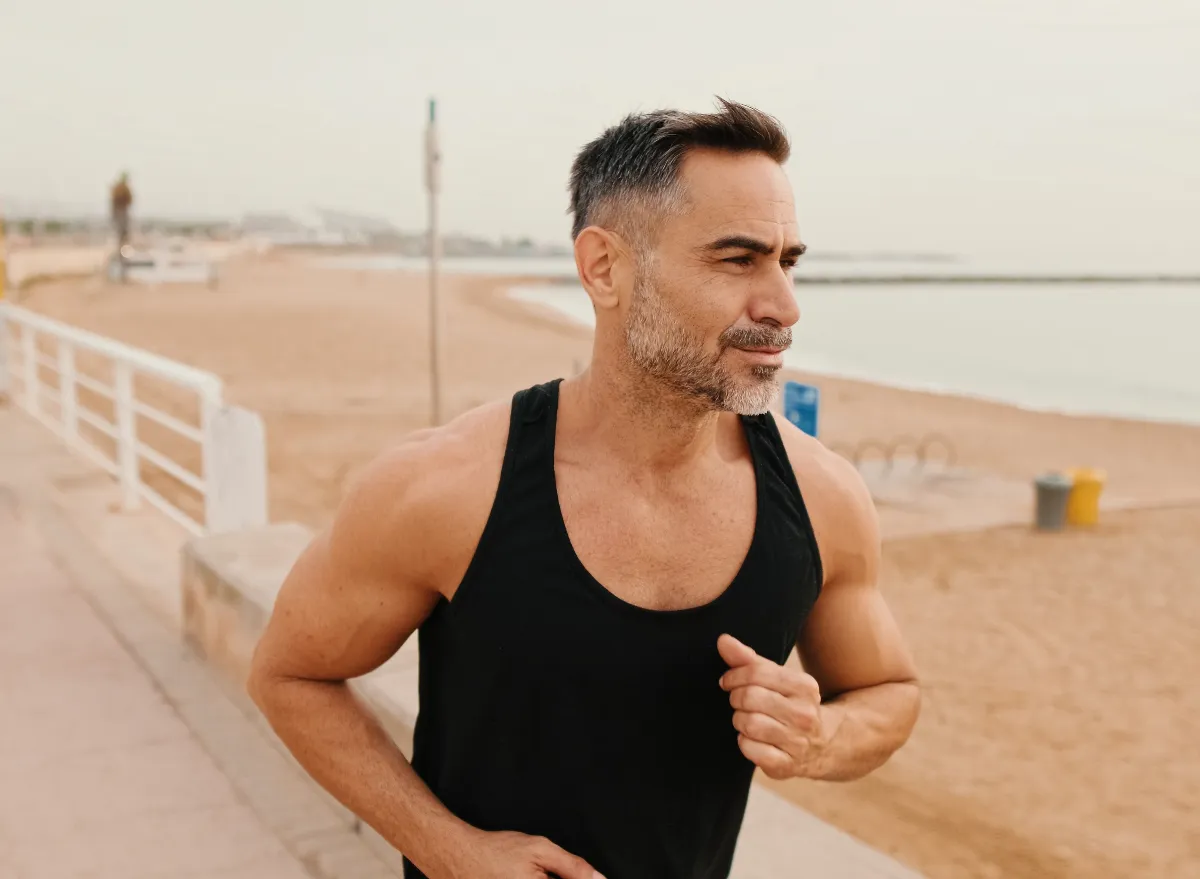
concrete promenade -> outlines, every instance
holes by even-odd
[[[180,640],[170,596],[178,592],[178,548],[184,537],[152,512],[114,515],[112,481],[66,450],[54,436],[12,406],[0,405],[0,879],[339,879],[350,876],[384,879],[395,874],[362,843],[342,810],[313,788],[241,696],[222,685]]]
[[[303,879],[305,870],[251,810],[159,690],[56,561],[41,532],[11,490],[0,490],[0,698],[5,719],[0,725],[0,878],[7,879],[202,877],[225,879]]]

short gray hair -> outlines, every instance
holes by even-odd
[[[572,240],[589,225],[600,225],[643,240],[650,232],[646,225],[654,215],[682,204],[684,196],[678,179],[681,163],[691,149],[708,148],[738,153],[761,152],[782,165],[790,155],[790,140],[780,123],[770,115],[746,105],[718,97],[719,109],[712,113],[691,113],[673,110],[662,110],[630,115],[582,148],[573,164],[570,177],[571,212],[573,216]]]

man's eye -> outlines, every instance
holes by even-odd
[[[726,262],[746,266],[751,265],[754,261],[754,257],[750,255],[744,255],[742,256],[734,257],[723,260]]]
[[[782,266],[786,270],[791,270],[795,268],[798,263],[798,258],[787,258],[780,261]]]

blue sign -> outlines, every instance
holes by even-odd
[[[793,381],[787,381],[784,387],[784,413],[787,420],[807,434],[816,437],[818,428],[819,390],[816,386],[807,385]]]

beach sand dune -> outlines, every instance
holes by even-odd
[[[838,445],[935,432],[951,438],[961,464],[1019,481],[1052,467],[1097,465],[1109,471],[1108,491],[1149,508],[1108,514],[1094,531],[1038,536],[1024,526],[886,541],[883,588],[917,655],[925,690],[924,715],[911,743],[882,770],[861,782],[838,785],[790,782],[775,785],[795,801],[934,877],[1200,876],[1200,750],[1195,746],[1200,700],[1191,680],[1200,660],[1200,429],[1103,418],[1071,418],[971,400],[808,376],[822,386],[822,439]],[[231,401],[261,412],[268,428],[271,518],[325,524],[354,473],[383,448],[428,423],[427,310],[422,276],[316,268],[300,254],[234,257],[224,268],[219,289],[115,287],[94,278],[46,283],[29,291],[24,305],[222,375]],[[498,295],[499,278],[447,278],[444,285],[447,330],[445,396],[451,415],[538,381],[569,374],[588,358],[590,332]],[[186,415],[187,403],[158,388],[165,404]]]

